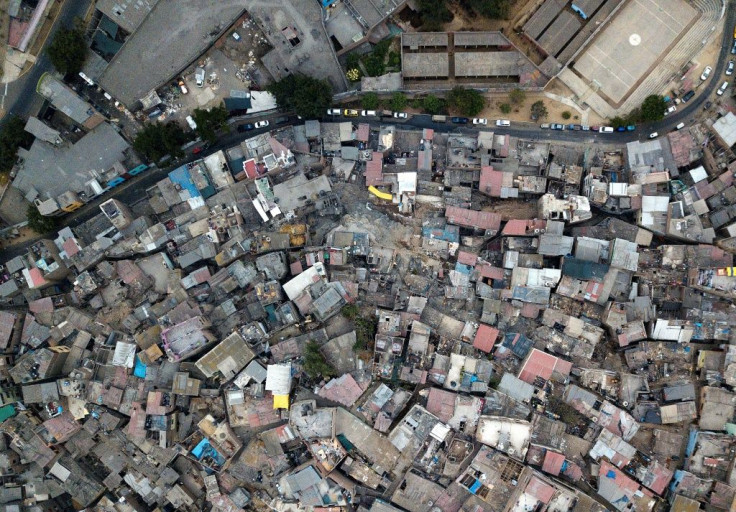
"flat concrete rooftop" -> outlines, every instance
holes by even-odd
[[[245,10],[246,4],[239,0],[160,0],[110,63],[100,80],[101,86],[114,97],[130,107],[152,90],[159,87],[179,74],[205,51]]]

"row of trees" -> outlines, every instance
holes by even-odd
[[[631,111],[627,116],[616,116],[610,120],[610,125],[616,128],[623,126],[634,125],[641,122],[655,122],[663,119],[666,108],[666,104],[663,97],[659,95],[650,95],[645,99],[640,107]]]

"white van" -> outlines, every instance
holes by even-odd
[[[723,95],[728,86],[729,85],[727,81],[724,81],[717,91],[717,95]]]
[[[510,125],[510,121],[508,120],[497,120],[496,122],[496,126],[501,127],[509,127]]]
[[[614,128],[609,126],[599,127],[599,133],[612,133],[614,132]]]
[[[195,77],[196,85],[199,87],[203,87],[205,79],[205,72],[204,68],[198,67],[197,67],[195,71]]]
[[[680,122],[676,127],[675,126],[676,130],[680,130],[685,127],[685,123],[684,122]]]
[[[192,130],[196,130],[197,129],[197,125],[192,116],[190,115],[186,117],[186,120],[188,124]]]

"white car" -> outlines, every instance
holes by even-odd
[[[664,115],[666,116],[676,111],[677,109],[678,108],[674,105],[671,106],[665,110]]]
[[[342,112],[341,109],[337,108],[331,108],[327,110],[327,115],[341,115]]]
[[[723,95],[729,85],[727,81],[724,81],[717,91],[717,95]]]
[[[496,122],[496,126],[501,127],[509,127],[510,125],[510,121],[508,120],[497,120]]]
[[[487,125],[487,119],[483,118],[473,118],[472,120],[472,124],[477,125]]]
[[[682,122],[675,127],[676,130],[680,130],[684,128],[686,123]]]
[[[612,133],[614,132],[614,128],[613,127],[605,126],[599,128],[599,133]]]
[[[649,135],[649,139],[654,139],[658,137],[658,132],[654,132]]]
[[[709,66],[707,66],[704,70],[700,77],[701,80],[704,81],[707,79],[712,71],[712,68]]]
[[[394,112],[393,115],[394,118],[403,119],[408,119],[408,114],[404,112]]]
[[[197,128],[197,125],[192,116],[190,115],[186,117],[186,121],[191,129],[194,130],[198,129]]]
[[[254,126],[256,129],[261,128],[267,127],[270,124],[268,120],[264,120],[255,123]]]
[[[727,67],[725,71],[725,75],[727,76],[731,76],[733,74],[734,70],[734,61],[729,61]]]
[[[377,116],[377,112],[374,110],[362,110],[361,112],[361,116],[365,117],[370,116]]]

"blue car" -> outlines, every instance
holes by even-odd
[[[459,124],[467,124],[469,121],[469,119],[465,117],[452,117],[451,121],[454,123]]]
[[[624,132],[626,131],[626,127],[622,126],[620,126],[615,130],[618,132]]]
[[[635,125],[628,125],[626,128],[627,131],[635,131],[636,127]]]

